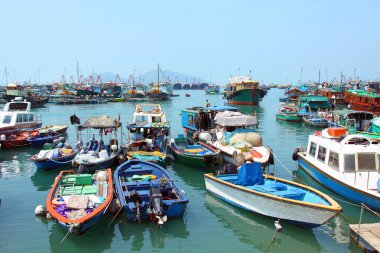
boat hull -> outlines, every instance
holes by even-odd
[[[206,189],[212,194],[225,201],[234,205],[252,212],[283,221],[297,225],[311,228],[319,226],[323,224],[339,213],[335,211],[322,209],[311,206],[299,205],[279,199],[275,199],[263,196],[259,194],[253,194],[235,187],[219,182],[206,174],[205,179]]]
[[[50,159],[46,158],[42,159],[31,158],[32,162],[36,165],[37,169],[50,170],[54,169],[58,169],[66,166],[71,164],[72,161],[75,157],[78,152],[79,151],[76,151],[71,154],[64,157],[59,158],[55,159],[54,158]]]
[[[276,119],[279,120],[287,121],[292,122],[300,122],[302,118],[302,117],[296,114],[276,114]]]
[[[81,166],[81,171],[79,172],[79,168],[77,173],[88,173],[92,174],[96,172],[97,170],[104,169],[114,166],[115,164],[116,155],[115,155],[96,163],[88,163],[82,162],[76,158],[73,163],[79,167]]]
[[[260,100],[263,96],[263,91],[260,89],[244,89],[236,91],[227,97],[228,103],[228,104],[235,105],[250,105],[252,106],[259,105]]]
[[[373,209],[380,210],[380,199],[365,193],[345,183],[333,178],[325,173],[316,166],[309,162],[307,160],[305,156],[299,153],[298,154],[298,166],[302,169],[318,182],[323,185],[327,188],[348,199],[358,204],[364,203],[364,204]]]
[[[220,152],[216,152],[215,154],[203,155],[197,155],[189,154],[182,152],[179,151],[170,145],[168,145],[168,149],[170,152],[175,158],[175,160],[188,165],[191,165],[199,167],[211,167],[214,165],[218,164],[220,161]]]

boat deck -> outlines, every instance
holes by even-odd
[[[359,228],[359,224],[351,224],[349,225],[350,229],[350,237],[358,244],[361,249],[367,252],[380,252],[380,223],[374,223],[372,224],[361,224],[360,227],[360,231]]]

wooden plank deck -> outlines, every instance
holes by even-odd
[[[349,225],[351,232],[350,230],[350,235],[351,237],[359,246],[360,247],[367,252],[380,252],[380,223],[374,223],[372,224],[361,224],[360,227],[360,232],[359,229],[359,224],[351,224]]]

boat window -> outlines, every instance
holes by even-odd
[[[188,119],[189,125],[193,125],[193,121],[194,119],[193,115],[188,115]]]
[[[312,142],[311,143],[309,153],[311,156],[315,157],[317,144]]]
[[[18,114],[16,120],[16,122],[22,122],[22,115],[20,114]]]
[[[355,154],[348,154],[344,156],[344,164],[345,172],[355,172]]]
[[[11,122],[11,118],[13,118],[9,115],[5,115],[3,120],[3,124],[9,124]]]
[[[136,116],[136,123],[138,123],[148,121],[148,116],[140,115],[138,116]]]
[[[333,168],[337,170],[339,169],[339,157],[338,153],[331,151],[329,157],[328,165]]]
[[[326,152],[326,148],[325,148],[321,146],[320,146],[318,150],[318,154],[317,159],[323,162],[325,162]]]
[[[27,114],[23,114],[23,122],[28,122],[28,115]]]
[[[160,123],[161,121],[161,117],[152,117],[152,122],[155,123]]]
[[[376,154],[374,153],[358,153],[358,171],[361,172],[376,171]]]
[[[33,120],[33,114],[29,114],[28,116],[29,122],[32,122]]]

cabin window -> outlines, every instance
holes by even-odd
[[[331,151],[329,157],[328,165],[333,168],[337,170],[339,169],[339,157],[338,153]]]
[[[28,122],[28,116],[29,115],[25,114],[23,116],[23,122]]]
[[[142,116],[136,116],[136,123],[145,122],[145,121],[148,122],[148,116],[140,115]]]
[[[188,115],[188,122],[190,126],[192,126],[194,122],[194,118],[193,115]]]
[[[22,122],[22,115],[20,114],[18,114],[16,120],[17,123]]]
[[[376,154],[374,153],[358,153],[358,171],[361,172],[377,171],[376,164]]]
[[[317,144],[312,142],[311,143],[309,153],[311,156],[315,157]]]
[[[152,122],[155,123],[160,123],[161,121],[161,117],[152,117]]]
[[[9,115],[6,115],[5,117],[4,115],[3,124],[9,124],[11,122],[11,118],[13,118]]]
[[[320,146],[318,150],[318,154],[317,159],[321,161],[321,162],[325,162],[326,152],[326,148],[325,148],[321,146]]]
[[[31,122],[33,121],[33,114],[29,114],[28,117],[28,121]]]
[[[355,154],[349,154],[344,156],[344,164],[345,172],[355,172]]]

